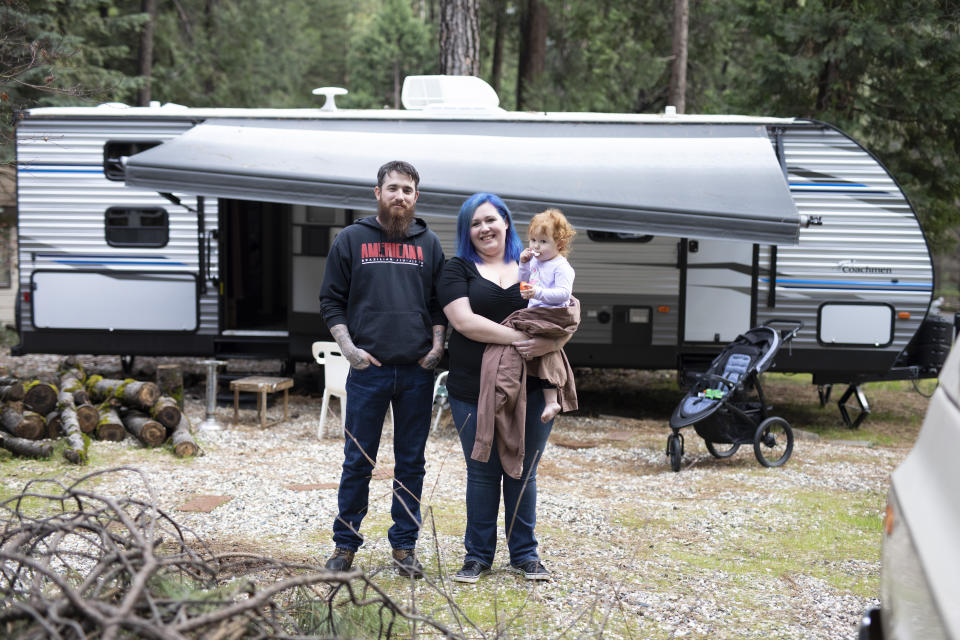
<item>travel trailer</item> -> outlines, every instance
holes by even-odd
[[[501,194],[514,213],[522,238],[528,218],[547,207],[560,207],[579,230],[571,256],[584,320],[566,352],[576,366],[680,369],[705,366],[721,347],[749,328],[777,318],[803,322],[803,328],[776,359],[777,371],[812,372],[816,384],[936,376],[950,343],[951,329],[928,315],[935,283],[930,253],[915,212],[894,179],[870,152],[828,123],[789,118],[730,116],[505,112],[495,104],[445,97],[443,80],[421,76],[404,85],[404,110],[337,110],[331,94],[321,109],[197,109],[176,105],[39,108],[22,112],[16,126],[19,229],[18,353],[78,353],[311,359],[310,344],[328,335],[319,312],[318,293],[328,249],[339,229],[375,211],[373,190],[377,168],[388,159],[408,159],[422,174],[418,212],[438,234],[448,255],[454,255],[455,218],[462,200],[475,191]]]

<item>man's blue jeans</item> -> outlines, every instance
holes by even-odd
[[[394,432],[393,444],[395,461],[391,512],[393,524],[387,533],[391,546],[396,549],[415,549],[421,523],[420,504],[425,462],[424,451],[429,432],[432,404],[433,372],[415,364],[370,366],[363,370],[351,369],[346,383],[347,399],[346,408],[344,458],[338,496],[339,513],[333,525],[333,539],[337,547],[356,551],[364,540],[358,530],[368,507],[369,484],[378,452],[384,420],[389,404],[393,402]]]
[[[539,559],[537,541],[535,537],[537,484],[536,471],[554,421],[544,424],[539,420],[545,405],[542,390],[528,392],[526,411],[525,434],[525,453],[521,478],[514,479],[504,473],[499,458],[495,440],[488,462],[478,462],[470,457],[475,442],[477,406],[449,397],[454,425],[458,428],[466,462],[467,474],[466,502],[467,520],[464,542],[466,550],[465,561],[477,561],[488,567],[492,566],[496,550],[497,536],[497,521],[502,487],[504,507],[505,529],[511,564],[518,565],[533,559]]]

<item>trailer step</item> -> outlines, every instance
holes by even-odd
[[[289,355],[289,338],[285,336],[222,336],[214,338],[215,357],[225,359],[287,359]]]

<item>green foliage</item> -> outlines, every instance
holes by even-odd
[[[665,100],[669,78],[672,2],[663,0],[653,3],[626,3],[604,0],[600,2],[548,2],[551,20],[548,38],[547,67],[543,77],[530,89],[528,104],[542,110],[571,111],[642,112],[661,107]]]
[[[439,58],[433,29],[414,15],[408,0],[385,0],[369,20],[358,19],[351,41],[347,62],[350,95],[342,100],[345,106],[356,108],[374,108],[399,106],[400,87],[405,76],[436,73]]]
[[[288,2],[260,0],[211,4],[200,0],[180,2],[181,11],[166,10],[157,16],[153,94],[160,102],[173,102],[195,107],[311,107],[318,103],[309,91],[321,82],[337,83],[342,80],[342,52],[339,47],[348,14],[344,4],[332,1],[292,0]]]
[[[799,3],[789,0],[740,0],[729,4],[737,16],[730,16],[743,36],[731,61],[737,65],[735,87],[713,105],[715,109],[760,112],[771,115],[811,117],[833,123],[860,141],[885,163],[910,197],[935,245],[947,244],[946,230],[960,223],[957,205],[960,194],[960,146],[954,133],[960,129],[960,11],[955,4],[928,0],[853,2],[841,0],[811,0]]]
[[[0,71],[0,143],[0,161],[9,162],[12,158],[12,137],[10,128],[15,111],[31,107],[132,99],[142,81],[134,75],[137,34],[147,15],[139,13],[139,2],[102,0],[44,0],[25,3],[13,1],[0,5]]]
[[[687,111],[809,117],[833,123],[863,143],[886,164],[912,200],[936,249],[942,250],[956,242],[949,231],[960,225],[960,77],[960,5],[936,0],[694,0],[690,3]],[[437,71],[436,3],[419,0],[288,0],[180,0],[157,5],[151,94],[154,99],[200,107],[310,107],[320,103],[309,91],[318,86],[339,85],[351,92],[337,102],[346,108],[394,107],[404,76]],[[118,101],[132,103],[145,79],[138,76],[139,35],[147,17],[136,0],[11,0],[0,5],[0,129],[2,162],[11,160],[10,128],[15,110],[36,106]],[[550,14],[545,71],[525,93],[529,108],[566,111],[661,112],[666,103],[672,39],[673,0],[627,3],[610,0],[543,0]],[[522,3],[516,0],[480,3],[481,74],[492,82],[493,33],[497,15],[504,23],[500,94],[503,107],[514,107]]]

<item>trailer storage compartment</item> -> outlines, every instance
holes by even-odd
[[[197,281],[194,274],[61,271],[37,271],[32,274],[33,325],[38,329],[99,329],[137,331],[196,331],[198,323],[197,302]]]

